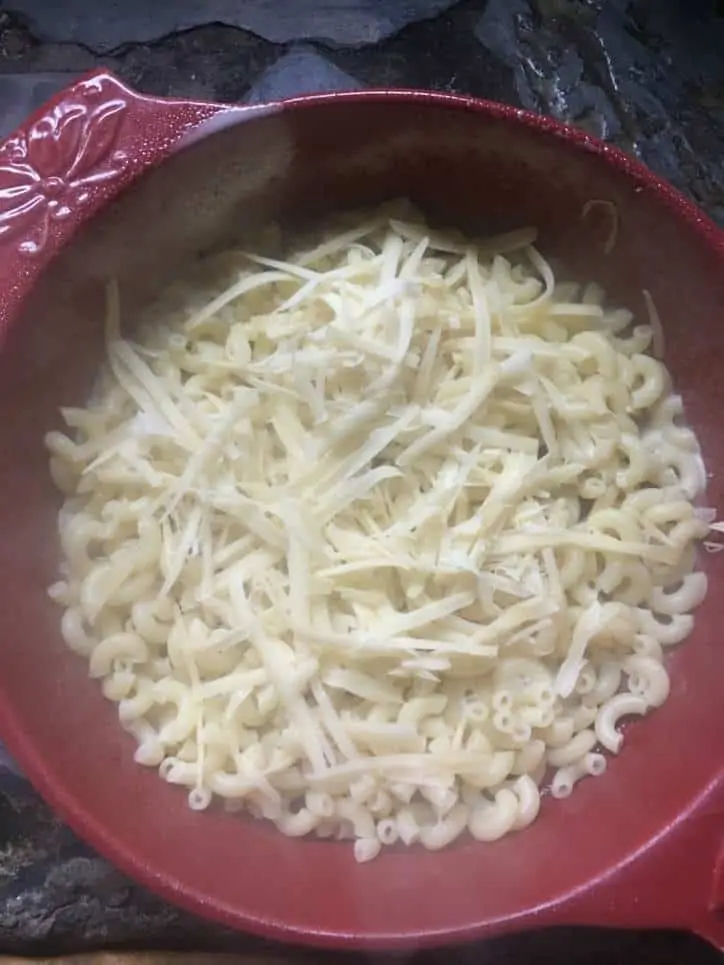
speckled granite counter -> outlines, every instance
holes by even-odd
[[[724,226],[724,3],[708,0],[465,0],[456,4],[442,0],[217,0],[118,0],[8,0],[0,5],[0,127],[8,131],[37,104],[82,71],[105,64],[141,91],[216,100],[254,102],[297,93],[371,86],[421,87],[463,92],[514,103],[573,122],[629,150],[690,195]],[[259,943],[192,918],[142,891],[95,855],[58,822],[21,778],[0,769],[0,953],[36,955],[105,947],[130,948],[264,949]],[[696,938],[666,933],[632,934],[586,930],[564,930],[503,940],[467,949],[420,956],[423,961],[579,963],[633,963],[705,965],[721,958]]]

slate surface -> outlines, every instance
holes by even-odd
[[[91,67],[105,64],[143,92],[250,103],[297,93],[365,86],[414,86],[464,92],[515,103],[571,121],[633,152],[693,197],[724,226],[724,3],[720,0],[513,0],[339,0],[325,3],[308,0],[126,0],[116,3],[91,0],[0,0],[0,130],[9,130],[56,89]],[[0,953],[48,954],[102,947],[257,948],[258,944],[177,911],[135,886],[79,842],[49,812],[25,782],[6,768],[0,747]],[[617,963],[709,965],[722,959],[702,942],[686,935],[566,931],[500,941],[454,953],[455,962]],[[435,961],[451,961],[448,952],[434,956]]]
[[[305,39],[315,39],[340,44],[360,46],[377,43],[412,22],[434,16],[454,4],[449,0],[303,0],[234,0],[176,0],[172,3],[154,3],[147,0],[64,0],[61,4],[50,0],[13,0],[10,8],[26,16],[34,33],[43,41],[72,41],[103,53],[128,44],[153,42],[166,35],[217,22],[246,30],[276,44]]]

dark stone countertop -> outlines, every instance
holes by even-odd
[[[236,102],[255,102],[296,93],[370,86],[420,87],[467,93],[514,103],[570,121],[634,153],[694,199],[724,226],[724,2],[718,0],[347,0],[93,0],[0,0],[0,129],[9,130],[53,92],[87,69],[105,65],[143,92]],[[260,943],[196,919],[169,906],[133,884],[74,837],[48,810],[24,780],[0,768],[0,953],[43,955],[103,948],[264,949]],[[498,963],[700,965],[722,961],[719,955],[698,939],[675,933],[629,933],[584,929],[566,929],[499,940],[461,950],[419,956],[419,960]]]

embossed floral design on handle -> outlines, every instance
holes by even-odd
[[[126,99],[116,96],[109,98],[103,97],[102,85],[89,81],[77,86],[78,93],[86,95],[81,99],[60,101],[46,115],[22,132],[11,138],[0,147],[0,173],[3,183],[0,193],[0,241],[19,237],[18,250],[27,255],[39,254],[47,240],[51,221],[66,219],[89,200],[94,187],[119,176],[127,162],[126,153],[115,149],[128,106]]]
[[[132,91],[105,69],[99,69],[59,93],[0,145],[0,293],[0,350],[13,322],[20,317],[21,305],[52,257],[74,237],[78,229],[144,172],[187,144],[216,130],[215,117],[235,119],[240,112],[252,110],[225,105],[151,97]]]

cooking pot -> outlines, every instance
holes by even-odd
[[[373,91],[313,96],[249,108],[145,98],[101,70],[56,96],[0,147],[0,735],[38,790],[73,829],[128,874],[173,902],[234,927],[280,939],[328,946],[409,948],[555,924],[690,928],[724,948],[724,553],[704,559],[711,586],[691,638],[671,658],[672,693],[664,707],[629,728],[625,748],[601,779],[584,781],[568,800],[546,800],[534,826],[491,845],[464,839],[446,851],[392,850],[370,864],[357,865],[346,844],[284,838],[273,827],[213,808],[204,814],[188,810],[185,793],[132,762],[133,744],[81,660],[66,649],[59,632],[59,612],[45,594],[58,569],[57,497],[49,477],[43,434],[59,424],[58,406],[84,402],[101,359],[105,285],[117,278],[127,318],[206,249],[244,237],[271,220],[289,226],[316,220],[331,211],[408,196],[434,220],[483,233],[535,224],[543,252],[562,261],[569,276],[600,281],[615,302],[644,312],[642,288],[650,290],[664,323],[667,363],[702,446],[709,477],[707,504],[724,508],[724,376],[724,236],[696,207],[633,159],[579,131],[514,108],[462,97],[415,91]],[[583,207],[592,199],[613,203],[619,223],[614,248],[607,255],[610,206]]]

